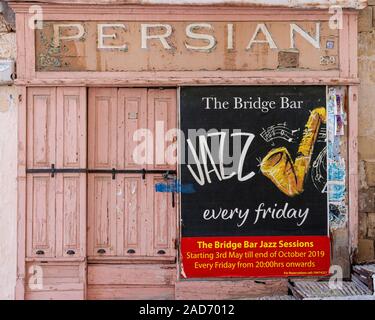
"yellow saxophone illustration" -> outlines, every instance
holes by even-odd
[[[310,163],[314,147],[321,124],[326,122],[326,109],[323,107],[319,107],[314,109],[311,113],[305,128],[302,140],[299,147],[296,159],[294,163],[288,150],[284,147],[277,148],[270,151],[264,158],[261,163],[261,172],[273,182],[282,192],[291,197],[295,196],[303,192],[304,188],[304,181],[310,167]]]

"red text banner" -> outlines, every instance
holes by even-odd
[[[329,274],[330,260],[330,242],[328,236],[261,236],[257,237],[183,237],[181,245],[182,275],[187,278],[228,277],[288,277],[299,276],[325,276]]]

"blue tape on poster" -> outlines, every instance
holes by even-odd
[[[193,184],[189,184],[183,185],[179,182],[178,181],[174,181],[170,183],[156,183],[155,188],[156,192],[160,192],[173,193],[171,192],[180,193],[190,194],[196,192],[194,188]]]

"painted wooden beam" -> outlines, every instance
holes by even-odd
[[[177,281],[175,287],[177,300],[210,300],[214,299],[218,300],[243,299],[255,297],[278,295],[286,295],[288,291],[287,279],[271,280],[245,280],[243,279],[239,281],[233,280],[214,280],[206,281],[202,280],[194,281]]]
[[[158,5],[162,4],[167,5],[211,5],[215,4],[245,6],[270,6],[291,7],[314,8],[328,8],[332,6],[337,5],[343,8],[362,9],[367,5],[367,0],[287,0],[36,0],[4,0],[10,2],[22,2],[26,3],[31,2],[35,2],[57,4],[108,4],[149,4]]]

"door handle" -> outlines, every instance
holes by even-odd
[[[68,250],[66,253],[69,255],[75,255],[75,251],[73,250]]]
[[[129,254],[135,254],[136,252],[134,249],[130,249],[126,252]]]
[[[43,255],[46,253],[42,250],[37,250],[36,253],[38,255]]]
[[[164,255],[167,253],[163,250],[159,250],[157,253],[160,255]]]
[[[106,252],[106,250],[104,249],[101,249],[97,250],[97,253],[100,254],[105,254]]]

